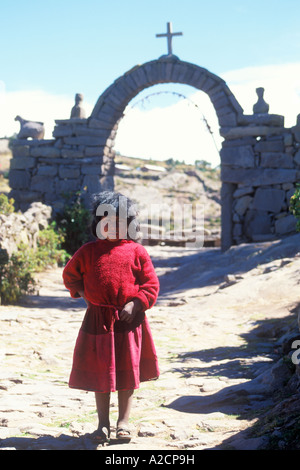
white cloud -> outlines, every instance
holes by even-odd
[[[180,101],[173,105],[165,108],[157,108],[147,111],[143,111],[138,108],[130,108],[119,125],[115,148],[126,155],[164,160],[170,158],[191,163],[196,159],[212,161],[217,165],[219,161],[218,150],[221,141],[218,129],[217,117],[209,98],[203,92],[198,92],[191,97],[192,103],[186,100]],[[203,114],[213,132],[213,137],[209,132],[203,118]]]

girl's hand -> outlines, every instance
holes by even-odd
[[[122,321],[125,321],[130,324],[133,320],[138,312],[142,310],[142,305],[139,299],[136,298],[126,304],[125,305],[119,315],[119,319]]]

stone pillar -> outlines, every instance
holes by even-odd
[[[239,117],[239,125],[234,128],[227,129],[221,152],[221,178],[223,183],[235,185],[231,200],[232,238],[233,244],[273,240],[294,232],[296,225],[296,220],[289,212],[289,200],[295,189],[295,183],[299,180],[300,172],[300,161],[297,156],[296,130],[293,137],[292,130],[284,128],[284,120],[283,116],[265,114],[243,115]],[[225,207],[230,203],[223,200],[224,197],[229,198],[228,193],[229,189],[223,188],[222,203]],[[228,246],[229,236],[224,234],[224,246]]]

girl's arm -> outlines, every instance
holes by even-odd
[[[150,257],[147,251],[141,246],[138,253],[140,268],[137,278],[139,289],[134,298],[125,305],[119,315],[120,320],[126,321],[127,323],[131,323],[138,312],[142,312],[152,307],[157,300],[159,289],[159,282]]]
[[[137,278],[139,285],[139,291],[135,296],[140,302],[142,306],[142,310],[144,311],[151,308],[155,303],[157,299],[159,291],[159,281],[157,276],[151,259],[148,253],[144,247],[140,245],[140,263],[141,267]]]
[[[65,267],[63,271],[63,279],[65,287],[69,290],[72,298],[79,298],[81,295],[78,293],[84,291],[83,275],[84,271],[83,261],[81,255],[81,250],[78,250],[68,262]]]
[[[139,258],[140,269],[137,278],[139,289],[137,293],[133,299],[125,305],[119,316],[120,319],[130,323],[132,322],[137,312],[144,311],[152,307],[155,303],[157,299],[159,290],[159,282],[150,257],[144,247],[140,246],[139,251],[137,255]]]

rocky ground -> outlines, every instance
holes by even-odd
[[[117,395],[112,393],[111,412],[112,438],[108,446],[97,446],[90,437],[97,423],[93,394],[69,389],[67,385],[75,339],[84,314],[84,306],[81,300],[72,300],[62,284],[60,267],[38,275],[40,287],[39,296],[29,296],[19,306],[0,306],[0,354],[1,358],[0,387],[0,445],[2,449],[119,450],[213,450],[227,449],[240,450],[269,449],[274,439],[283,450],[286,445],[284,430],[278,416],[268,419],[274,408],[288,402],[295,416],[295,399],[297,377],[289,361],[283,359],[283,350],[287,340],[298,335],[297,312],[299,301],[300,257],[299,249],[300,235],[294,235],[279,242],[263,243],[234,247],[222,254],[218,248],[205,248],[196,252],[181,248],[161,246],[147,247],[152,257],[161,282],[161,292],[158,302],[148,313],[160,363],[161,375],[158,380],[142,384],[136,392],[131,418],[133,437],[130,443],[122,444],[114,438],[114,428],[117,415]],[[281,390],[286,390],[286,396],[279,398]]]
[[[145,160],[119,156],[117,160],[131,167],[131,172],[119,171],[114,178],[115,190],[135,200],[139,210],[139,218],[144,233],[148,218],[151,217],[152,235],[159,223],[159,216],[162,216],[161,225],[161,238],[168,233],[172,226],[165,217],[163,211],[164,206],[172,210],[177,205],[195,208],[197,203],[203,207],[204,227],[207,242],[220,239],[221,212],[221,202],[220,193],[221,185],[219,168],[213,169],[203,166],[202,168],[191,165],[179,164],[172,167],[165,165],[165,172],[149,171],[142,171]],[[184,228],[189,232],[195,224],[195,219],[190,218],[188,210],[185,214]]]

